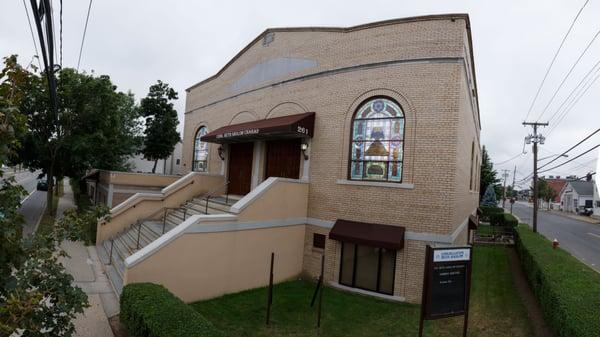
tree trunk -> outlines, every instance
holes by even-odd
[[[154,165],[152,171],[153,175],[155,172],[158,160],[157,158],[154,163]]]

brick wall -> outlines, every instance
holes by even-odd
[[[466,18],[447,18],[419,21],[400,22],[343,32],[332,30],[274,30],[274,41],[264,47],[260,38],[255,41],[215,78],[189,89],[187,94],[183,146],[183,171],[189,171],[192,159],[193,139],[198,128],[205,125],[210,131],[229,124],[312,111],[316,112],[314,136],[310,143],[310,180],[308,210],[309,217],[324,220],[346,219],[402,226],[412,232],[450,235],[475,210],[478,198],[477,186],[469,188],[471,176],[471,145],[475,148],[474,154],[480,163],[479,122]],[[344,182],[347,178],[352,115],[363,101],[379,94],[390,97],[401,105],[405,114],[405,130],[403,184],[393,187],[348,185]],[[394,295],[403,297],[412,303],[420,301],[425,246],[428,242],[407,240],[404,249],[397,254]],[[316,66],[238,91],[232,90],[232,84],[257,64],[279,57],[305,58],[318,61]],[[306,274],[312,277],[318,276],[322,251],[312,247],[312,233],[328,234],[329,229],[307,225],[303,266]],[[326,281],[338,282],[340,243],[328,239],[326,246]],[[216,144],[210,144],[208,169],[212,173],[225,172],[226,162],[218,158]],[[466,244],[466,230],[454,242],[458,244]],[[479,164],[474,162],[473,172],[478,172]]]

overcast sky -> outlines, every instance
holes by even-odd
[[[121,91],[131,90],[138,99],[146,94],[149,86],[160,79],[170,84],[179,92],[180,98],[176,105],[182,124],[186,88],[214,74],[240,50],[267,28],[297,26],[351,26],[375,21],[419,15],[443,13],[468,13],[471,18],[476,70],[482,122],[482,142],[488,149],[494,163],[501,163],[523,151],[523,139],[531,130],[521,125],[547,68],[565,33],[585,0],[543,1],[358,1],[351,0],[339,1],[312,0],[292,1],[140,1],[95,0],[92,5],[80,69],[109,75]],[[557,125],[557,117],[550,121],[550,127],[541,131],[549,136],[540,150],[540,158],[563,152],[600,126],[600,80],[597,80]],[[559,54],[529,118],[536,120],[582,52],[600,30],[600,0],[590,0],[582,13]],[[35,53],[23,3],[18,0],[2,0],[0,6],[0,56],[17,53],[22,64],[27,64]],[[63,0],[63,63],[65,67],[76,67],[85,19],[89,2],[84,0]],[[545,121],[553,115],[587,72],[600,60],[600,36],[598,36],[564,83],[540,121]],[[579,176],[596,169],[597,149],[569,164],[544,174],[562,175],[575,174]],[[531,147],[527,146],[525,154],[495,168],[511,170],[517,165],[517,180],[530,174],[532,165]],[[583,145],[569,153],[570,157],[554,162],[560,163],[600,143],[600,132]],[[54,0],[55,13],[58,18],[58,1]]]

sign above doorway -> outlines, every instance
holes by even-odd
[[[298,114],[272,118],[231,125],[222,127],[202,136],[201,140],[206,142],[221,143],[231,143],[246,142],[259,139],[303,138],[312,137],[314,131],[315,113],[313,112]]]

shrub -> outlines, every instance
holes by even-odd
[[[490,218],[492,214],[494,214],[503,213],[504,211],[502,208],[494,206],[488,206],[482,205],[478,208],[480,208],[482,212],[480,219],[482,221],[486,222],[490,222],[491,220]]]
[[[516,247],[524,270],[535,295],[538,299],[546,321],[558,336],[565,337],[577,337],[598,336],[600,328],[600,274],[585,265],[562,249],[552,249],[552,243],[542,236],[532,232],[527,225],[518,225],[517,230]]]
[[[183,337],[224,336],[209,321],[162,286],[150,283],[133,283],[125,286],[121,298],[120,322],[125,326],[130,337]]]
[[[515,216],[509,213],[504,213],[503,216],[503,222],[505,226],[508,226],[515,227],[518,225],[518,221]]]

